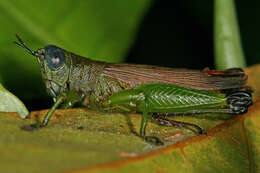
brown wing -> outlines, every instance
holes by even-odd
[[[178,69],[162,67],[144,65],[122,64],[108,64],[104,69],[103,73],[108,76],[114,78],[130,85],[130,87],[134,87],[140,84],[147,83],[156,83],[158,82],[174,84],[184,86],[191,88],[202,90],[218,90],[227,89],[240,88],[244,86],[247,80],[247,77],[243,71],[238,69],[220,70],[213,70],[205,69],[201,71],[199,70]]]

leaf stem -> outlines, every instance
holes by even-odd
[[[237,67],[243,68],[247,65],[246,64],[241,44],[240,37],[239,28],[236,15],[234,0],[215,0],[214,13],[214,42],[215,64],[217,69],[224,69],[228,68]]]

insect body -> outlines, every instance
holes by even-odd
[[[40,65],[41,73],[47,89],[48,94],[53,98],[55,103],[45,117],[43,122],[43,126],[47,125],[53,113],[57,107],[61,105],[65,108],[71,107],[77,102],[81,102],[86,106],[93,109],[115,111],[134,111],[143,113],[140,133],[142,137],[145,137],[145,127],[147,123],[147,116],[153,113],[176,113],[191,112],[195,113],[206,112],[220,112],[238,114],[245,113],[252,102],[250,93],[245,86],[248,77],[239,69],[233,69],[220,71],[205,69],[201,71],[197,70],[177,69],[144,65],[124,64],[115,64],[95,61],[79,56],[53,45],[48,45],[41,49],[34,51],[27,47],[23,41],[17,36],[19,43],[15,42],[15,44],[24,49],[29,53],[37,58]],[[220,92],[225,91],[225,93]]]

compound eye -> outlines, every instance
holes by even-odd
[[[49,45],[45,47],[45,58],[47,62],[48,67],[52,70],[58,69],[60,67],[65,63],[65,58],[66,58],[63,50],[58,47],[51,45]]]

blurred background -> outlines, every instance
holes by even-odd
[[[174,1],[166,0],[162,1],[156,0],[101,0],[97,1],[91,0],[80,0],[76,1],[68,0],[47,0],[43,1],[37,0],[0,0],[0,21],[1,25],[0,40],[0,82],[10,91],[21,99],[30,110],[49,108],[52,103],[52,99],[46,95],[45,88],[40,75],[40,70],[35,58],[13,44],[16,39],[14,34],[18,33],[28,46],[34,50],[49,44],[53,44],[75,53],[92,59],[101,60],[109,62],[121,62],[158,65],[173,67],[180,67],[200,69],[207,67],[214,68],[213,41],[213,1],[203,0],[198,1],[178,0]],[[238,21],[240,26],[241,36],[244,53],[247,61],[247,65],[252,65],[260,62],[260,51],[258,43],[260,39],[259,31],[260,27],[258,20],[260,15],[257,11],[260,6],[260,1],[254,0],[249,1],[236,1]]]

